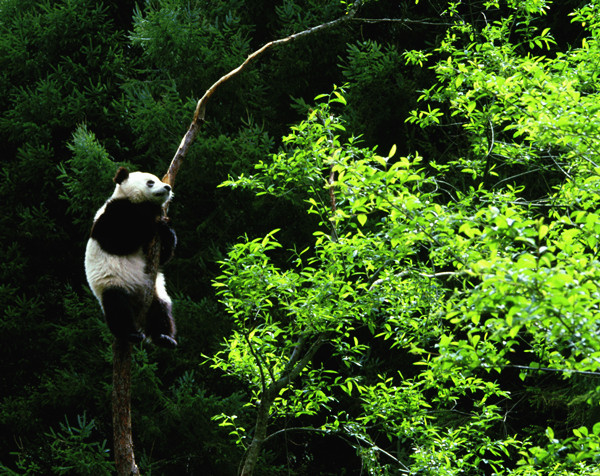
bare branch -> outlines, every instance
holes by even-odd
[[[173,186],[176,175],[187,153],[189,148],[195,139],[199,131],[200,125],[205,119],[206,105],[211,96],[215,93],[219,86],[234,77],[247,68],[250,63],[271,48],[281,45],[318,32],[332,28],[352,19],[356,12],[356,8],[337,19],[288,36],[284,38],[272,41],[267,43],[257,50],[250,54],[242,64],[219,79],[209,88],[198,102],[194,114],[193,119],[174,156],[167,172],[163,178],[164,183],[165,182]]]

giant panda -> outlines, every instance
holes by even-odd
[[[177,239],[169,220],[163,216],[162,206],[172,199],[171,187],[152,174],[141,172],[130,172],[121,166],[113,179],[116,185],[112,195],[96,213],[87,243],[85,255],[85,271],[87,280],[93,293],[99,302],[110,330],[117,339],[138,343],[149,337],[154,344],[169,348],[177,347],[171,299],[166,291],[164,275],[158,268],[171,259]]]

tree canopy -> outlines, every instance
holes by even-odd
[[[568,476],[598,474],[600,439],[599,235],[600,9],[599,1],[499,0],[341,1],[287,0],[280,2],[157,0],[142,3],[88,0],[0,0],[0,121],[3,212],[0,218],[0,352],[4,363],[0,389],[0,468],[7,474],[111,474],[110,335],[83,275],[83,253],[93,215],[111,193],[111,179],[119,164],[163,175],[191,119],[198,99],[208,87],[266,43],[346,16],[346,20],[269,51],[212,95],[202,127],[179,173],[169,214],[180,239],[175,259],[165,269],[178,327],[179,348],[173,352],[143,344],[134,348],[132,371],[133,436],[141,474],[352,474]]]

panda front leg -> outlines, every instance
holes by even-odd
[[[163,273],[158,273],[153,299],[147,314],[146,325],[146,331],[151,338],[153,343],[159,346],[169,348],[174,348],[178,345],[175,339],[176,330],[174,320],[172,314],[172,305],[171,300],[166,292]]]
[[[126,340],[135,343],[139,343],[145,339],[145,335],[141,330],[137,328],[135,316],[136,311],[135,300],[132,295],[123,288],[116,287],[112,287],[105,290],[102,294],[102,306],[107,324],[113,335],[117,338]]]

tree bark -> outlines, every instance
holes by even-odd
[[[307,339],[305,336],[300,337],[299,341],[279,379],[272,381],[269,386],[263,389],[256,419],[254,435],[245,457],[240,475],[243,476],[252,476],[259,456],[267,436],[268,421],[271,407],[275,399],[282,389],[292,381],[297,378],[302,371],[311,361],[315,354],[325,342],[326,338],[325,334],[320,334],[306,352],[302,356],[302,352]]]
[[[123,340],[115,339],[113,343],[113,383],[112,396],[113,430],[114,452],[117,476],[140,475],[139,470],[135,462],[132,437],[131,410],[131,354],[132,344]]]
[[[266,438],[267,427],[270,410],[276,395],[273,391],[272,386],[265,392],[263,392],[259,406],[255,427],[254,435],[251,443],[248,449],[241,472],[241,476],[252,476],[254,469],[262,448],[263,443]]]
[[[112,398],[113,436],[115,464],[117,476],[136,476],[140,474],[135,461],[133,446],[131,415],[131,377],[132,345],[129,341],[115,338],[113,344],[113,375]],[[146,272],[149,276],[149,281],[154,283],[158,272],[160,256],[160,239],[154,239],[149,246],[147,253],[147,266]],[[147,313],[153,298],[154,286],[148,286],[143,297],[143,301],[137,312],[136,323],[144,330],[145,322]]]

